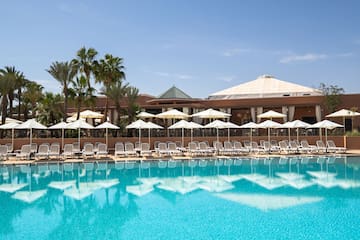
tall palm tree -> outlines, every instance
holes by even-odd
[[[26,85],[25,87],[25,91],[23,92],[23,96],[24,104],[26,105],[30,105],[30,106],[32,113],[32,118],[35,118],[36,114],[36,106],[39,101],[43,98],[43,92],[42,94],[43,86],[33,81],[29,81]],[[27,118],[27,112],[24,112],[25,121]],[[27,108],[29,107],[24,107]]]
[[[21,116],[21,112],[22,96],[22,90],[25,86],[29,80],[27,80],[22,72],[17,71],[16,76],[15,83],[15,87],[17,90],[17,96],[16,96],[18,100],[18,118],[19,120]]]
[[[2,121],[4,124],[7,116],[7,111],[9,100],[9,95],[11,95],[15,86],[15,68],[13,67],[5,67],[4,69],[0,69],[0,85],[1,103],[1,107]]]
[[[120,118],[122,111],[122,109],[120,103],[121,99],[123,99],[126,95],[126,90],[128,87],[128,83],[124,84],[123,81],[118,81],[108,86],[108,88],[104,90],[104,94],[110,99],[114,102],[115,107],[118,114],[117,115],[116,123],[119,125],[120,123]]]
[[[86,104],[90,102],[94,102],[95,98],[93,94],[95,90],[95,89],[90,87],[89,89],[87,86],[87,82],[85,76],[79,76],[81,77],[76,77],[75,81],[72,82],[73,86],[71,90],[71,95],[72,93],[73,100],[77,109],[77,119],[81,118],[80,117],[80,112],[82,105]]]
[[[103,90],[106,92],[109,87],[113,84],[124,79],[125,79],[124,66],[122,65],[123,59],[118,57],[114,57],[114,56],[110,54],[106,54],[104,59],[101,59],[98,63],[96,60],[94,71],[96,79],[96,82],[99,82],[103,84]],[[107,119],[108,105],[108,97],[106,97],[105,108],[104,117],[105,121]]]
[[[82,47],[82,48],[78,50],[76,58],[72,60],[72,64],[75,68],[80,74],[85,76],[86,82],[89,89],[91,88],[91,74],[93,73],[95,58],[98,53],[94,48],[92,48],[86,49],[86,47]]]
[[[68,62],[57,62],[57,61],[53,63],[52,64],[48,70],[46,70],[48,73],[62,85],[62,91],[64,98],[64,104],[62,112],[62,115],[63,121],[66,121],[66,117],[67,117],[66,113],[68,106],[69,86],[70,84],[73,80],[76,74],[76,72],[72,64]]]
[[[130,86],[126,88],[126,95],[128,104],[127,111],[129,123],[135,120],[136,114],[136,113],[139,109],[139,107],[136,101],[139,95],[139,89],[135,87],[131,86]]]
[[[59,94],[54,94],[50,92],[46,92],[41,100],[36,107],[36,110],[38,113],[37,119],[44,124],[49,125],[49,124],[53,124],[59,122],[63,115],[63,111],[62,106],[63,96]]]

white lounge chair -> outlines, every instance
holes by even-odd
[[[137,153],[134,147],[134,144],[130,142],[126,142],[125,145],[125,155],[128,156],[136,156],[137,154]]]
[[[58,143],[54,143],[50,145],[49,154],[50,159],[52,157],[59,158],[60,156],[60,145]]]
[[[29,144],[25,144],[27,145],[22,145],[20,152],[16,154],[16,159],[30,159],[31,151],[31,145]]]
[[[316,146],[310,145],[309,144],[307,140],[301,140],[300,145],[301,146],[300,151],[304,153],[317,153],[318,151]]]
[[[107,149],[107,145],[103,143],[98,143],[97,146],[96,157],[102,157],[100,156],[107,157],[108,153]]]
[[[0,160],[4,160],[8,159],[8,147],[5,145],[0,145]]]
[[[47,144],[41,144],[38,149],[38,151],[35,155],[36,158],[41,159],[47,159],[49,156],[49,145]]]
[[[181,151],[177,149],[176,143],[172,142],[169,142],[168,145],[168,150],[170,154],[170,155],[175,156],[181,155],[182,153]]]
[[[318,152],[326,153],[327,149],[326,146],[322,140],[317,140],[316,143],[317,148]]]
[[[158,143],[158,154],[161,156],[166,156],[170,155],[170,152],[167,147],[167,144],[163,142],[159,142],[161,143]]]
[[[125,153],[125,151],[124,144],[121,142],[117,142],[115,145],[115,151],[114,153],[115,157],[119,157],[127,155]]]
[[[346,152],[346,148],[344,147],[340,147],[336,146],[336,145],[333,140],[328,140],[327,143],[327,148],[328,152],[340,153],[344,153]]]
[[[150,156],[152,155],[152,151],[150,149],[150,144],[148,143],[141,143],[140,155],[143,156]]]
[[[95,152],[94,152],[93,148],[93,144],[90,143],[86,143],[83,148],[82,154],[84,158],[93,157],[94,157]]]
[[[67,158],[71,158],[74,157],[73,144],[65,144],[64,147],[63,154],[62,154],[65,159]]]

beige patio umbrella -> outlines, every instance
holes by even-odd
[[[328,120],[324,120],[322,121],[309,126],[309,127],[306,128],[319,128],[320,132],[320,140],[322,140],[322,130],[320,129],[325,129],[325,138],[327,142],[327,131],[328,129],[332,129],[340,127],[344,127],[344,126],[334,122]]]
[[[192,130],[195,128],[202,128],[203,126],[199,124],[193,122],[189,122],[185,120],[181,120],[170,126],[169,127],[168,129],[182,129],[182,146],[184,146],[184,129],[191,129],[191,142],[192,140]]]
[[[180,110],[174,109],[172,109],[167,111],[156,115],[157,118],[166,119],[185,119],[190,117],[189,115],[179,111]]]
[[[68,124],[68,123],[61,121],[63,122],[60,122],[54,125],[49,127],[49,129],[61,129],[62,131],[62,142],[61,149],[63,149],[64,143],[64,129],[66,129],[66,127]]]
[[[252,142],[252,129],[256,129],[259,128],[257,123],[252,122],[248,122],[248,123],[241,125],[240,128],[250,129],[250,142]]]
[[[5,123],[4,124],[11,123],[15,122],[13,123],[18,123],[18,124],[22,123],[22,121],[8,117],[5,118]],[[1,120],[1,115],[0,118]]]
[[[7,124],[0,125],[0,129],[11,129],[12,131],[12,150],[14,146],[14,129],[20,124],[15,122],[11,122],[9,123],[5,123]]]
[[[38,122],[34,119],[29,119],[29,120],[16,126],[15,129],[29,129],[30,131],[30,144],[32,144],[32,135],[33,129],[47,129],[47,127]]]
[[[341,110],[335,112],[327,115],[325,116],[331,118],[342,117],[343,119],[343,124],[345,127],[345,119],[351,117],[351,118],[355,117],[360,116],[360,113],[358,112],[353,111],[345,109],[341,109]],[[353,122],[351,128],[353,131]]]
[[[266,121],[259,123],[258,126],[260,128],[268,129],[268,140],[270,143],[270,137],[271,139],[270,134],[271,136],[270,132],[270,129],[279,128],[283,127],[282,126],[282,124],[275,122],[271,120],[266,120]]]
[[[271,110],[269,111],[268,111],[264,113],[257,115],[258,118],[263,119],[268,119],[272,120],[274,118],[282,118],[286,117],[286,115],[272,110]]]
[[[80,146],[81,141],[81,137],[80,135],[81,129],[91,129],[95,128],[84,120],[82,119],[80,119],[68,124],[67,124],[65,128],[68,129],[78,129],[78,141],[80,147],[81,145]]]
[[[108,129],[119,129],[119,127],[109,122],[105,122],[95,127],[97,129],[105,129],[106,133],[105,131],[106,137],[106,145],[108,148]]]
[[[182,112],[176,109],[172,109],[167,111],[156,115],[157,118],[166,119],[171,119],[172,125],[174,119],[186,119],[190,117],[189,115]],[[167,131],[167,136],[169,136],[169,131]]]
[[[138,129],[139,133],[139,142],[141,142],[141,129],[147,129],[148,127],[147,123],[140,119],[138,120],[137,120],[126,126],[126,129]]]
[[[290,133],[290,129],[297,129],[297,141],[299,141],[299,128],[306,128],[310,126],[311,125],[307,123],[300,120],[293,120],[295,121],[287,122],[283,124],[282,125],[283,128],[288,128],[289,141],[291,140]]]
[[[141,112],[135,116],[139,117],[137,118],[151,118],[155,117],[155,115],[147,112]]]
[[[217,141],[219,141],[219,129],[228,129],[228,141],[230,138],[229,133],[229,129],[232,128],[239,128],[241,127],[233,123],[221,121],[222,120],[216,120],[204,126],[204,128],[215,128],[217,131]]]
[[[151,133],[151,129],[163,129],[163,127],[159,125],[152,122],[146,122],[146,123],[148,130],[148,141],[150,145],[150,139],[151,135],[150,137]]]
[[[210,119],[221,119],[228,118],[232,115],[230,114],[216,110],[215,110],[211,108],[191,115],[192,117],[196,117]]]

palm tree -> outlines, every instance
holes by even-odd
[[[63,96],[59,94],[54,94],[50,92],[46,92],[41,100],[38,104],[36,108],[37,113],[38,111],[38,115],[37,117],[40,122],[47,125],[57,123],[61,119],[63,115],[63,111],[62,106]]]
[[[122,110],[120,103],[121,99],[123,99],[126,95],[126,89],[128,88],[128,84],[123,84],[123,81],[118,81],[114,83],[110,85],[109,85],[107,89],[104,89],[104,94],[113,101],[117,112],[117,118],[116,122],[119,126],[120,122],[120,117]]]
[[[93,48],[86,49],[86,47],[82,47],[77,53],[77,58],[73,59],[71,63],[74,67],[80,74],[85,76],[86,82],[89,89],[91,88],[90,77],[91,79],[91,74],[93,73],[94,67],[95,58],[98,52]]]
[[[135,87],[131,86],[130,86],[126,88],[126,94],[128,105],[127,111],[129,123],[135,120],[136,114],[136,113],[139,109],[139,107],[136,101],[139,95],[139,89]]]
[[[27,80],[22,72],[17,71],[16,76],[15,83],[15,87],[17,90],[18,108],[18,119],[20,119],[21,113],[22,94],[22,90],[25,86],[29,80]]]
[[[48,73],[62,85],[62,91],[64,98],[64,104],[62,112],[62,115],[63,121],[66,121],[66,113],[68,106],[69,86],[70,84],[73,80],[76,74],[76,72],[72,64],[68,62],[54,62],[47,71]]]
[[[28,110],[28,106],[30,106],[32,113],[32,118],[34,118],[36,114],[36,106],[39,101],[43,98],[43,92],[42,94],[43,86],[33,81],[30,81],[26,84],[25,89],[23,95],[25,107],[26,110]],[[25,121],[27,118],[27,111],[25,111],[24,113]]]
[[[7,116],[7,109],[9,101],[9,94],[13,93],[13,91],[15,84],[15,68],[13,67],[5,67],[4,69],[0,69],[0,85],[1,103],[1,107],[2,121],[4,124]]]
[[[125,79],[124,66],[122,65],[123,59],[118,57],[115,57],[110,54],[106,54],[104,59],[101,59],[98,63],[96,60],[95,65],[95,71],[94,71],[96,79],[96,82],[99,82],[103,84],[103,89],[105,93],[107,90],[110,86],[118,81],[123,81],[121,80]],[[104,119],[107,119],[108,105],[108,99],[106,96]]]
[[[94,102],[95,98],[93,94],[95,90],[94,88],[88,88],[86,78],[83,76],[79,76],[81,77],[76,77],[75,81],[71,82],[73,83],[73,87],[71,90],[71,94],[73,98],[75,105],[77,109],[77,119],[81,118],[80,117],[80,111],[83,104],[86,104],[90,102]]]

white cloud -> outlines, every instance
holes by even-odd
[[[235,48],[231,49],[229,49],[223,52],[222,55],[226,57],[229,57],[241,54],[242,53],[250,52],[253,50],[249,49]]]
[[[194,77],[190,75],[180,74],[175,74],[174,76],[177,78],[185,80],[187,79],[191,79]]]
[[[293,55],[285,57],[284,56],[281,60],[280,58],[280,63],[288,63],[300,61],[307,62],[313,62],[319,60],[326,59],[328,56],[326,54],[322,54],[308,53],[309,54],[301,55]]]
[[[234,75],[230,76],[221,76],[216,79],[218,79],[225,82],[231,82],[235,80],[236,78],[236,76],[232,76]]]

